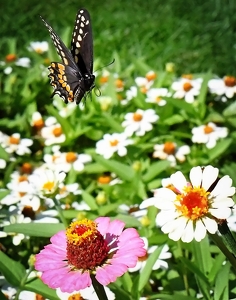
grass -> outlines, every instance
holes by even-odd
[[[178,1],[174,0],[164,1],[153,0],[143,1],[139,0],[133,1],[114,1],[110,2],[96,1],[68,1],[58,4],[58,1],[32,1],[22,0],[21,2],[15,1],[4,2],[4,13],[1,24],[0,33],[2,38],[1,45],[1,54],[8,54],[7,42],[9,38],[16,38],[18,53],[24,52],[25,48],[30,41],[43,40],[49,40],[48,34],[41,22],[39,15],[43,16],[62,37],[63,33],[72,31],[75,15],[79,7],[85,7],[90,11],[93,24],[95,56],[100,59],[104,65],[109,63],[117,52],[121,58],[121,70],[135,61],[143,61],[153,69],[163,69],[166,63],[171,61],[175,63],[179,74],[183,73],[211,71],[221,76],[228,74],[235,75],[236,56],[234,52],[236,39],[235,26],[236,22],[235,7],[235,1],[210,0],[206,1]],[[67,34],[67,45],[71,36]]]

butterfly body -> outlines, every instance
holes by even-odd
[[[65,103],[71,102],[75,101],[78,105],[84,96],[94,88],[95,77],[93,74],[93,43],[90,16],[87,10],[83,9],[78,11],[72,36],[71,47],[71,51],[67,48],[60,38],[48,23],[41,17],[50,34],[57,51],[62,60],[62,63],[52,62],[49,68],[50,74],[49,72],[50,83],[54,89],[52,96],[56,94],[62,97]]]

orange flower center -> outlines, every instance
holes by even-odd
[[[14,54],[8,54],[5,58],[6,62],[14,62],[16,60],[17,56]]]
[[[138,113],[134,113],[133,115],[133,119],[135,122],[139,122],[143,119],[143,115]]]
[[[183,85],[183,88],[185,92],[186,92],[190,91],[193,87],[189,82],[185,82]]]
[[[164,147],[163,151],[169,155],[174,154],[175,152],[176,147],[174,143],[170,142],[166,142],[164,145]]]
[[[18,145],[20,143],[20,139],[18,138],[16,138],[12,136],[10,136],[9,140],[10,144],[13,144]]]
[[[62,133],[62,128],[58,126],[59,127],[54,128],[53,130],[53,134],[55,137],[59,137]]]
[[[124,82],[120,79],[116,79],[115,84],[117,89],[118,88],[123,88],[124,86]]]
[[[192,74],[184,74],[183,73],[182,78],[186,78],[187,79],[192,80],[193,78]]]
[[[102,265],[105,261],[108,256],[109,249],[106,241],[101,234],[97,229],[97,225],[95,222],[85,219],[84,220],[72,222],[69,227],[66,231],[67,241],[67,254],[68,264],[71,265],[72,270],[78,269],[83,271],[88,270],[94,270],[98,266]]]
[[[72,163],[76,161],[77,160],[77,156],[76,153],[72,152],[68,152],[66,155],[66,160],[68,163]]]
[[[207,125],[204,127],[204,132],[205,134],[209,134],[213,132],[214,130],[211,126]]]
[[[107,76],[102,76],[99,81],[101,83],[99,84],[104,84],[108,82],[109,77]]]
[[[148,81],[152,81],[157,77],[155,72],[151,71],[147,73],[146,76],[145,76]]]
[[[32,165],[31,164],[26,162],[27,163],[24,163],[21,167],[21,172],[27,174],[31,174],[32,172]]]
[[[22,197],[24,197],[26,194],[26,192],[19,192],[19,196]]]
[[[102,184],[106,184],[110,183],[111,179],[112,179],[111,176],[107,175],[102,175],[104,176],[100,176],[98,179],[98,183]]]
[[[44,125],[44,123],[43,119],[37,119],[39,120],[35,120],[33,126],[38,130],[42,129]]]
[[[18,182],[21,182],[28,181],[28,177],[25,175],[21,175],[20,177],[19,175]]]
[[[68,300],[85,300],[81,295],[81,294],[77,292],[78,293],[74,293],[68,297]]]
[[[158,95],[155,99],[155,100],[158,104],[161,100],[161,97],[159,96]]]
[[[115,140],[108,141],[110,142],[110,146],[114,147],[118,145],[119,143],[119,141],[115,139]]]
[[[226,86],[231,87],[235,86],[236,84],[236,78],[232,76],[225,76],[224,78],[224,82]]]
[[[144,86],[140,88],[140,92],[144,94],[146,94],[148,90],[145,86]]]
[[[188,186],[184,188],[184,193],[176,196],[176,200],[175,201],[179,203],[175,205],[175,206],[178,211],[184,216],[192,220],[196,220],[202,217],[208,213],[209,205],[208,195],[211,193],[206,191],[205,190],[204,188]]]

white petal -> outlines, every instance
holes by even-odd
[[[193,224],[192,220],[189,220],[186,227],[185,228],[181,238],[182,241],[188,243],[192,241],[194,237],[194,233]]]
[[[215,234],[218,229],[218,227],[216,221],[207,217],[203,218],[202,220],[208,232],[212,233],[210,234]]]
[[[145,200],[140,204],[139,208],[142,209],[146,208],[150,206],[155,206],[156,202],[156,198],[154,197],[150,198],[149,198]]]
[[[220,179],[215,187],[211,193],[211,195],[216,196],[223,194],[223,195],[232,196],[234,193],[232,194],[233,190],[235,192],[235,188],[233,189],[231,189],[232,183],[232,179],[227,175],[226,175]]]
[[[219,169],[213,167],[209,165],[210,166],[206,166],[203,171],[202,182],[202,187],[206,190],[208,190],[210,186],[214,183],[217,178],[219,173]]]
[[[231,208],[226,207],[222,208],[222,207],[218,209],[209,209],[209,212],[215,217],[219,219],[226,219],[230,216],[232,211]]]
[[[195,227],[194,237],[197,242],[200,242],[206,235],[206,228],[202,222],[203,221],[199,220],[196,223],[196,229]]]
[[[195,167],[191,169],[189,177],[192,185],[193,187],[197,187],[201,186],[202,178],[202,170],[200,166],[196,166],[198,167]]]
[[[177,172],[173,174],[170,176],[172,184],[173,184],[175,188],[177,188],[178,191],[182,192],[184,187],[188,186],[187,185],[187,183],[186,179],[182,173],[183,172],[178,171]]]

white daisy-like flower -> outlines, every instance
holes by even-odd
[[[42,136],[45,140],[45,145],[47,146],[55,144],[59,144],[64,142],[66,138],[64,133],[63,133],[61,125],[57,122],[56,118],[52,117],[49,117],[45,122],[45,127],[42,128],[41,133]]]
[[[36,130],[40,130],[42,129],[44,125],[44,121],[42,116],[41,113],[40,113],[37,111],[33,113],[31,121],[31,126],[35,128]]]
[[[7,163],[6,162],[4,159],[0,158],[0,169],[5,169]]]
[[[189,154],[190,152],[190,147],[186,145],[185,145],[178,147],[177,148],[177,144],[173,142],[167,142],[163,144],[158,144],[154,145],[154,149],[153,156],[154,158],[158,158],[163,160],[167,159],[166,160],[170,161],[172,167],[176,165],[176,159],[181,162],[183,162],[186,160],[185,155]]]
[[[182,78],[177,81],[173,82],[171,88],[175,91],[173,95],[174,98],[185,99],[186,102],[189,103],[193,103],[195,99],[195,97],[199,95],[202,83],[202,78],[194,79],[193,80],[186,78]]]
[[[3,71],[4,73],[4,74],[8,75],[12,73],[13,69],[11,66],[6,67]]]
[[[91,162],[92,161],[92,157],[90,155],[86,154],[78,154],[74,152],[66,152],[62,153],[58,151],[59,152],[55,152],[52,156],[51,154],[46,154],[44,155],[44,159],[46,163],[50,168],[54,170],[68,172],[73,168],[75,171],[80,172],[84,169],[85,165],[85,163]]]
[[[29,180],[31,184],[35,187],[36,191],[43,196],[49,196],[55,193],[59,188],[60,183],[62,183],[66,176],[67,175],[63,172],[55,172],[49,169],[44,170],[42,169],[36,169],[33,174],[29,176]]]
[[[125,127],[125,132],[128,136],[132,136],[135,132],[137,136],[141,136],[145,135],[146,132],[151,131],[153,127],[152,123],[155,123],[159,118],[159,117],[153,109],[149,109],[145,111],[140,109],[139,109],[134,113],[127,113],[125,116],[125,121],[122,122],[122,126]]]
[[[203,168],[199,166],[191,169],[189,177],[191,182],[188,182],[183,174],[179,171],[171,175],[171,183],[175,189],[165,188],[161,188],[156,192],[154,197],[144,200],[140,207],[147,207],[153,205],[162,211],[157,215],[161,226],[161,230],[168,235],[170,239],[176,241],[180,239],[184,242],[190,242],[194,239],[199,242],[205,237],[207,231],[212,234],[216,233],[218,229],[218,223],[223,219],[227,219],[231,214],[232,208],[234,204],[232,197],[235,193],[235,187],[232,187],[232,180],[228,175],[218,178],[219,170],[210,165]]]
[[[229,216],[227,220],[227,224],[230,230],[234,231],[235,233],[236,231],[236,206],[234,206],[232,210],[232,212],[231,216]]]
[[[146,93],[150,88],[153,84],[156,77],[156,73],[153,71],[148,71],[150,72],[146,73],[145,77],[139,77],[135,78],[135,82],[138,87],[139,87],[141,92],[144,93]]]
[[[232,98],[236,93],[236,78],[232,76],[226,76],[222,79],[213,79],[209,80],[208,85],[210,92],[219,96],[225,95],[228,98]]]
[[[169,95],[168,89],[164,88],[152,88],[146,93],[147,97],[145,101],[149,103],[155,103],[159,105],[160,106],[164,106],[166,104],[166,100],[165,100],[161,98]]]
[[[99,300],[99,299],[95,291],[93,286],[91,284],[91,286],[79,291],[79,292],[68,293],[64,292],[61,291],[60,288],[56,289],[57,296],[58,296],[60,300],[77,299],[84,299],[95,300]],[[104,286],[105,292],[107,296],[107,299],[112,300],[116,299],[115,298],[115,295],[108,287]]]
[[[27,147],[30,147],[33,143],[34,142],[30,139],[26,138],[21,139],[21,137],[19,133],[15,133],[10,136],[3,134],[0,139],[1,145],[5,150],[6,152],[11,153],[15,153],[21,156],[25,154],[30,154],[31,152],[31,150]]]
[[[35,42],[31,42],[28,48],[29,51],[33,51],[37,53],[41,54],[48,51],[49,45],[48,47],[48,43],[47,41],[43,41],[41,42],[37,41]]]
[[[155,251],[158,247],[159,246],[153,246],[149,247],[147,238],[146,237],[142,237],[143,240],[145,245],[144,247],[146,250],[146,256],[139,258],[139,259],[135,267],[133,268],[129,268],[128,271],[130,272],[134,272],[138,271],[141,273],[145,266],[149,255]],[[172,257],[172,255],[169,251],[169,249],[168,245],[164,245],[164,246],[158,258],[154,264],[152,268],[152,270],[163,269],[168,269],[168,263],[164,260],[167,259],[168,259]]]
[[[133,140],[129,139],[127,139],[127,135],[123,133],[115,133],[111,134],[106,134],[104,135],[102,140],[101,140],[96,143],[96,153],[102,155],[105,159],[109,159],[116,152],[121,157],[126,155],[127,151],[126,146],[132,144],[133,144]]]
[[[206,147],[210,149],[214,147],[215,147],[216,143],[218,139],[227,137],[228,133],[228,129],[225,127],[219,127],[214,124],[215,123],[210,122],[206,125],[202,125],[198,127],[194,127],[192,130],[192,134],[193,134],[192,138],[192,142],[195,143],[202,143],[206,144]]]
[[[15,65],[22,67],[29,68],[30,66],[30,62],[31,62],[29,58],[27,57],[22,57],[24,58],[19,58],[15,63]]]
[[[59,185],[59,192],[56,196],[56,200],[57,199],[59,200],[64,198],[68,196],[70,193],[74,195],[78,195],[82,193],[81,189],[80,191],[79,188],[79,184],[77,183],[70,184],[64,185],[66,184],[62,183],[60,184]]]

